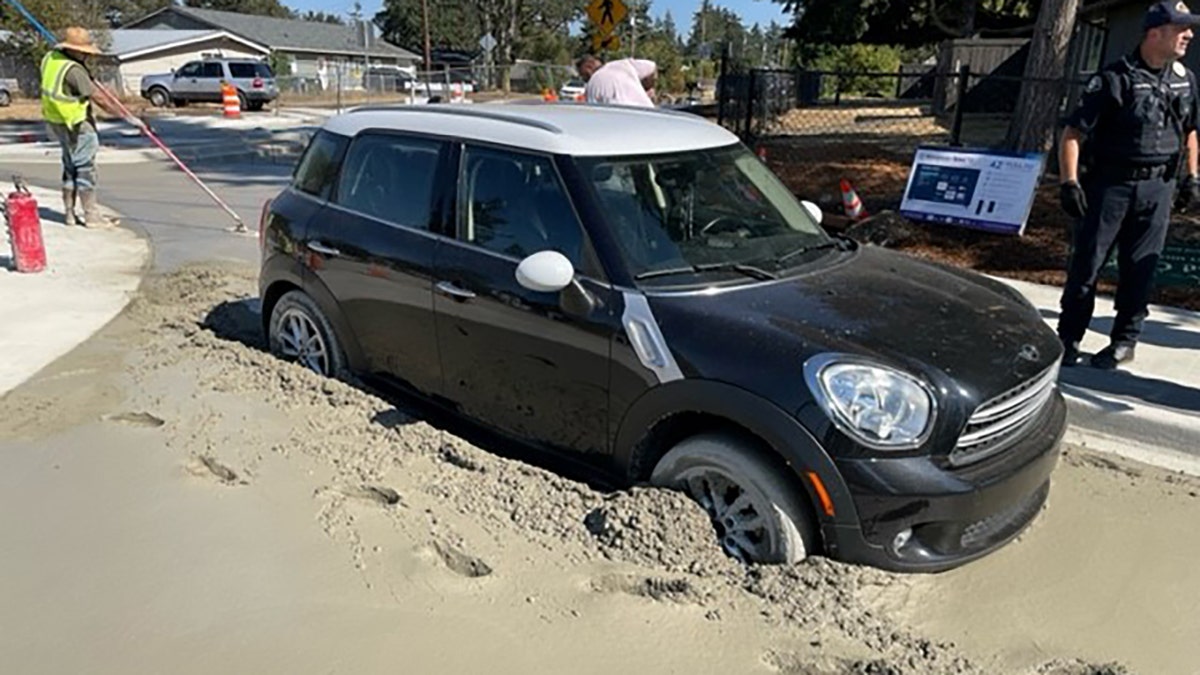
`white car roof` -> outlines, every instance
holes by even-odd
[[[324,125],[325,130],[349,137],[368,129],[381,129],[447,136],[498,144],[540,152],[578,156],[608,156],[653,154],[725,147],[736,143],[740,139],[720,126],[693,114],[657,109],[565,103],[554,104],[537,102],[532,104],[405,105],[361,108],[332,118]]]

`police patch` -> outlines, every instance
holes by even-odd
[[[1100,90],[1102,86],[1102,80],[1101,76],[1097,75],[1091,78],[1087,83],[1085,87],[1085,93],[1094,93]]]
[[[1186,77],[1186,69],[1184,65],[1178,61],[1174,61],[1172,68],[1175,74],[1180,77]]]
[[[1185,3],[1181,1],[1176,6],[1176,10],[1183,13],[1190,13],[1190,9],[1188,7]]]

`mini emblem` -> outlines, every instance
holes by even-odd
[[[1183,2],[1179,2],[1176,6],[1176,10],[1183,13],[1190,13],[1190,10],[1187,5]]]
[[[1177,76],[1184,77],[1186,76],[1186,69],[1184,65],[1177,61],[1173,63],[1173,70]]]
[[[1028,344],[1024,344],[1020,349],[1018,353],[1018,359],[1037,363],[1040,359],[1040,351],[1034,345]]]
[[[1091,78],[1087,83],[1085,89],[1086,93],[1094,93],[1100,90],[1102,83],[1101,76],[1097,75]]]

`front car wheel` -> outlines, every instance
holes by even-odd
[[[703,507],[712,521],[720,544],[727,554],[743,562],[788,564],[801,561],[818,546],[816,521],[789,469],[781,462],[774,461],[766,452],[735,436],[722,434],[705,434],[686,439],[669,451],[657,464],[651,476],[653,485],[682,490]]]

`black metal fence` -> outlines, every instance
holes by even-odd
[[[847,143],[884,143],[899,149],[925,144],[964,145],[995,148],[1004,142],[1025,78],[991,73],[974,73],[965,67],[956,72],[904,69],[894,73],[879,73],[754,69],[738,71],[725,65],[718,83],[718,120],[747,141],[786,138],[813,144]],[[1064,114],[1077,98],[1084,77],[1047,80],[1061,95],[1060,111]]]

